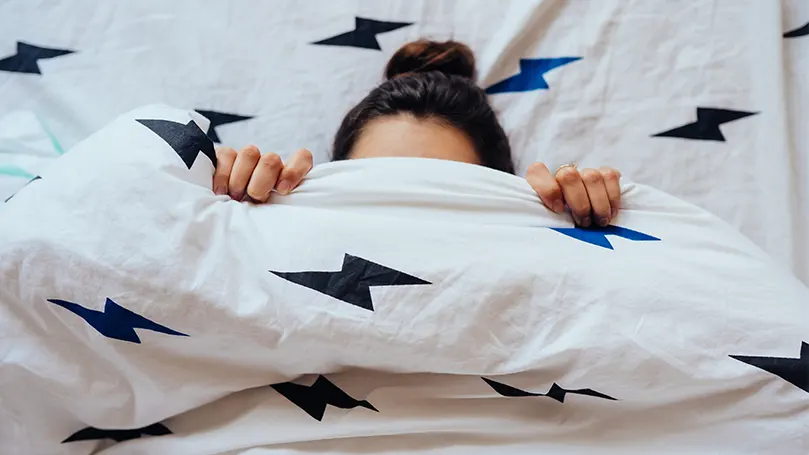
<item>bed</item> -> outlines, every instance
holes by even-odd
[[[582,165],[613,165],[634,181],[649,184],[705,208],[731,223],[805,281],[809,280],[807,145],[806,25],[809,15],[805,1],[677,1],[661,4],[638,1],[515,1],[496,6],[483,1],[389,2],[379,5],[359,1],[309,2],[276,2],[260,6],[248,1],[218,2],[73,2],[9,0],[0,5],[3,28],[0,56],[18,55],[20,43],[69,53],[37,60],[35,72],[0,71],[0,133],[3,173],[5,197],[39,171],[45,155],[56,156],[125,111],[156,102],[216,113],[216,138],[234,147],[255,143],[263,150],[288,154],[304,146],[313,151],[319,162],[327,161],[332,136],[344,112],[378,82],[387,57],[400,45],[417,37],[452,38],[469,43],[478,54],[481,85],[487,87],[520,73],[520,60],[577,58],[562,65],[560,60],[542,69],[545,86],[491,95],[517,152],[520,172],[537,159],[553,167],[575,160]],[[360,45],[316,44],[351,31],[364,19],[392,24]],[[675,129],[703,121],[706,134]]]
[[[42,232],[57,240],[57,210],[43,213],[24,205],[47,196],[77,207],[94,193],[84,180],[109,168],[110,177],[127,175],[116,157],[138,144],[175,172],[189,172],[187,192],[198,198],[205,166],[171,162],[171,149],[136,122],[143,119],[196,120],[213,141],[237,147],[252,143],[285,156],[304,146],[320,164],[328,161],[330,140],[345,111],[379,81],[386,60],[399,45],[418,37],[461,40],[477,51],[479,77],[510,136],[520,174],[537,159],[552,168],[574,160],[581,166],[613,165],[640,188],[632,232],[612,231],[585,238],[586,254],[626,251],[681,242],[695,255],[740,259],[707,272],[723,278],[690,294],[691,303],[722,295],[747,299],[724,320],[709,317],[696,326],[727,335],[720,344],[694,335],[698,330],[675,326],[668,344],[652,340],[667,329],[664,323],[639,322],[625,314],[624,343],[635,343],[657,367],[630,362],[635,381],[652,383],[664,370],[677,385],[697,377],[699,386],[655,402],[646,389],[647,406],[632,409],[632,387],[600,381],[613,368],[599,356],[598,342],[587,338],[589,323],[575,325],[582,339],[542,350],[541,360],[557,368],[589,364],[587,378],[568,368],[564,375],[525,376],[526,365],[512,363],[465,365],[451,355],[444,359],[456,368],[418,365],[415,350],[397,373],[395,356],[374,355],[375,363],[316,358],[274,369],[241,368],[257,361],[249,355],[238,362],[239,379],[199,359],[207,345],[159,345],[197,340],[196,330],[213,321],[199,315],[183,328],[181,315],[161,311],[119,333],[90,323],[95,313],[146,314],[151,310],[125,300],[137,285],[128,283],[115,295],[75,288],[49,275],[39,275],[37,292],[7,288],[3,303],[32,313],[3,310],[7,340],[36,339],[46,327],[83,347],[72,353],[38,346],[63,361],[86,348],[86,363],[63,390],[54,376],[44,389],[63,407],[39,399],[36,414],[53,417],[39,442],[15,412],[2,413],[4,437],[19,437],[29,445],[0,447],[0,454],[28,446],[35,453],[249,453],[327,453],[354,453],[391,447],[400,452],[484,453],[500,445],[528,453],[537,447],[525,436],[538,421],[546,444],[558,453],[633,453],[627,450],[702,453],[806,453],[808,406],[805,288],[791,276],[809,283],[809,120],[807,71],[809,4],[801,1],[513,1],[501,5],[482,1],[321,2],[62,2],[9,0],[0,5],[0,196],[13,198],[0,210],[5,234],[20,241],[33,234],[13,225],[22,215],[43,221]],[[0,408],[24,409],[25,397],[38,383],[24,373],[35,370],[13,343],[5,343],[3,369],[9,373]],[[712,239],[728,248],[713,248],[691,231],[668,230],[642,214],[672,203],[669,213],[715,227]],[[274,295],[317,301],[299,288],[279,288],[313,268],[301,258],[261,266],[274,272]],[[177,366],[188,360],[211,375],[208,380],[185,388],[175,382],[184,377],[150,369],[149,352]],[[92,365],[113,365],[125,372],[122,354],[140,344],[140,371],[165,373],[129,383]],[[105,160],[96,137],[75,151],[67,151],[115,119],[128,139]],[[26,259],[20,243],[3,251],[3,282],[23,283]],[[790,419],[769,429],[769,436],[717,445],[778,416]],[[548,241],[583,237],[558,218],[546,219]],[[367,328],[368,309],[350,307],[340,333]],[[499,421],[469,411],[468,402],[490,397],[513,398],[490,405]],[[408,297],[403,288],[428,289],[433,279],[413,273],[406,285],[386,292],[391,298]],[[337,251],[324,267],[334,271],[369,259]],[[397,419],[358,439],[356,429],[379,424],[371,418],[395,407]],[[121,400],[117,412],[73,398],[92,393]],[[666,432],[646,421],[653,409],[679,416]],[[687,415],[708,407],[729,412],[702,416],[699,427],[685,425]],[[614,401],[625,407],[617,429],[607,426]],[[81,265],[106,280],[120,277],[97,263]],[[744,413],[733,426],[734,394],[744,392]],[[185,303],[211,283],[185,283]],[[112,199],[88,202],[90,221]],[[118,116],[152,102],[184,108],[159,108]],[[696,206],[682,205],[643,186],[658,188]],[[399,271],[419,266],[417,259],[399,256]],[[327,165],[312,183],[324,185],[335,165]],[[632,424],[650,436],[632,446]],[[556,408],[526,404],[525,398],[547,399]],[[84,172],[70,173],[52,163],[73,163]],[[431,432],[425,409],[442,417]],[[728,366],[715,375],[709,367],[717,357]],[[65,223],[75,232],[93,229],[75,220]],[[420,429],[422,438],[396,439],[410,429]],[[770,322],[777,328],[766,333],[750,321]],[[134,161],[133,168],[154,176],[145,161]],[[167,390],[178,395],[154,412]],[[275,418],[283,430],[272,431],[261,425]],[[288,352],[306,360],[305,343]],[[41,259],[69,257],[67,247]],[[59,197],[57,182],[76,191]],[[223,349],[230,334],[206,348]],[[681,277],[694,277],[696,272],[680,266]],[[181,282],[181,274],[154,278]],[[493,317],[483,305],[476,318]],[[521,326],[517,314],[503,322]],[[319,396],[315,406],[302,390]],[[560,430],[559,420],[578,424]],[[523,210],[515,188],[515,211]],[[726,222],[749,239],[737,238]],[[114,229],[96,233],[113,239]],[[463,244],[452,250],[463,257]],[[308,433],[317,421],[316,437]]]

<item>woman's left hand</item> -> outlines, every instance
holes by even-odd
[[[553,176],[543,163],[535,163],[530,166],[526,175],[526,180],[537,193],[544,204],[556,213],[565,213],[565,204],[569,209],[577,226],[588,227],[594,224],[600,226],[607,226],[617,214],[620,207],[620,189],[619,182],[621,175],[616,169],[605,167],[597,169],[586,169],[578,170],[574,165],[561,166]]]

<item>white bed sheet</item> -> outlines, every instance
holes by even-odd
[[[809,5],[804,1],[711,0],[647,1],[524,0],[498,3],[481,0],[367,2],[342,0],[325,2],[179,1],[144,0],[139,2],[78,0],[72,2],[7,0],[0,4],[0,57],[13,55],[18,41],[76,52],[38,62],[42,75],[0,72],[0,116],[22,109],[39,117],[65,150],[126,110],[154,102],[254,117],[216,128],[223,143],[237,147],[255,142],[262,150],[288,154],[301,147],[311,148],[320,162],[327,160],[331,137],[345,111],[379,81],[387,58],[399,45],[418,37],[465,40],[478,53],[480,82],[485,87],[517,73],[520,58],[582,57],[577,61],[545,73],[548,90],[491,95],[511,138],[521,172],[535,159],[554,167],[573,160],[583,165],[613,165],[636,182],[649,184],[707,209],[735,226],[804,281],[809,283],[809,158],[807,57],[809,53],[809,37],[782,38],[783,33],[809,23]],[[721,126],[726,142],[652,136],[696,120],[696,107],[729,109],[757,114]],[[309,44],[353,29],[356,16],[379,20],[414,23],[377,36],[382,51]],[[20,186],[26,180],[21,176],[0,176]]]

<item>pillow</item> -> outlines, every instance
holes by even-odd
[[[235,202],[210,190],[215,157],[204,119],[192,112],[152,105],[126,114],[83,142],[0,207],[0,410],[0,438],[12,453],[88,453],[114,441],[139,453],[221,453],[242,448],[331,440],[404,450],[404,440],[440,430],[446,438],[421,437],[423,450],[461,443],[484,453],[492,444],[565,453],[663,453],[677,446],[676,453],[804,453],[809,415],[809,290],[717,217],[651,188],[629,184],[623,187],[623,208],[613,227],[584,230],[545,209],[523,179],[478,166],[438,160],[386,158],[338,162],[317,166],[298,190],[259,206]]]

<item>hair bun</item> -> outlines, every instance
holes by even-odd
[[[393,55],[386,66],[385,77],[389,80],[399,76],[415,73],[420,73],[436,71],[449,75],[455,75],[474,80],[476,71],[474,54],[468,46],[462,43],[454,41],[439,42],[426,40],[418,40],[404,45]]]

